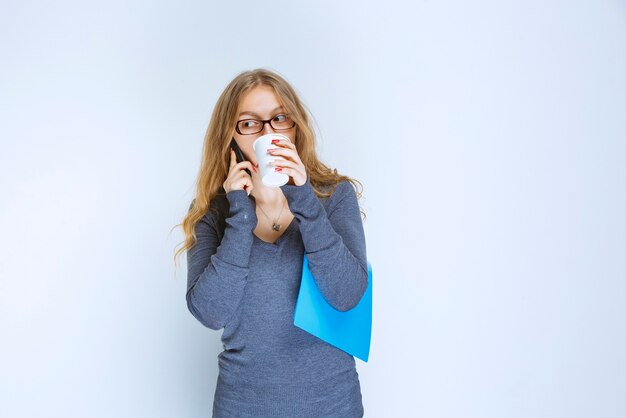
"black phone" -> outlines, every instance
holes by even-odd
[[[230,146],[234,151],[236,155],[236,159],[237,163],[239,163],[247,160],[244,155],[241,149],[234,138],[233,139],[232,137]],[[244,170],[250,175],[251,175],[251,173],[249,169],[245,168]]]

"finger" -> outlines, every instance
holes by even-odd
[[[280,149],[271,153],[270,154],[270,155],[275,156],[277,161],[284,160],[292,161],[296,164],[302,164],[300,159],[299,156],[295,150],[284,149]]]
[[[246,182],[244,186],[244,190],[246,190],[248,196],[250,195],[253,188],[253,184],[249,179],[249,175],[247,180],[246,178]]]
[[[238,173],[243,173],[244,175],[248,175],[249,178],[252,174],[252,171],[256,171],[256,167],[255,167],[248,161],[243,161],[241,162],[236,164],[235,169]],[[249,175],[247,171],[245,170],[250,170],[250,174]]]
[[[270,165],[276,167],[290,167],[295,168],[299,165],[294,162],[290,160],[281,158],[279,159],[274,160],[276,161],[270,161]]]
[[[236,160],[236,156],[234,151],[231,147],[230,152],[230,166],[231,170],[237,163]]]
[[[274,171],[286,174],[292,176],[297,173],[305,173],[306,171],[303,165],[297,164],[293,162],[288,160],[282,161],[274,161],[269,163],[273,168]]]
[[[245,174],[238,176],[232,181],[233,189],[241,189],[247,191],[248,191],[247,188],[248,190],[250,184],[249,180],[249,176],[247,176]]]
[[[269,155],[279,156],[277,155],[289,157],[293,159],[294,157],[295,151],[291,149],[285,148],[276,148],[274,149],[270,149],[268,152]]]
[[[251,175],[249,174],[244,170],[245,166],[241,165],[243,166],[236,167],[239,169],[236,169],[236,177],[238,180],[246,182],[247,180],[248,182],[251,177]]]
[[[274,170],[280,173],[285,174],[291,177],[298,175],[298,176],[302,174],[303,173],[299,170],[295,168],[284,166],[282,167],[277,167],[281,169],[279,170]]]
[[[248,161],[246,161],[248,167],[251,171],[252,172],[257,172],[257,168],[256,167],[252,162]]]
[[[235,169],[237,173],[238,179],[240,178],[244,178],[247,180],[251,181],[252,171],[258,172],[256,168],[248,161],[242,161],[244,162],[237,163]],[[250,169],[250,173],[249,175],[246,169]]]
[[[276,142],[272,142],[272,145],[274,145],[285,148],[295,148],[295,143],[294,145],[291,141],[283,140],[279,140]]]

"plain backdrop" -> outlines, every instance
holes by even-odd
[[[0,11],[0,417],[206,417],[211,415],[221,331],[207,330],[186,311],[186,256],[175,269],[173,255],[183,239],[180,223],[192,199],[204,134],[217,96],[240,71],[261,67],[277,71],[293,84],[314,116],[322,161],[363,183],[367,251],[374,275],[374,325],[369,363],[357,359],[366,417],[526,418],[531,417],[626,417],[626,5],[624,1],[357,1],[275,2],[159,1],[57,2],[1,1]]]

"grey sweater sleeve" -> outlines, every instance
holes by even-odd
[[[368,274],[365,237],[356,193],[350,182],[344,181],[338,184],[328,203],[328,214],[319,199],[318,199],[307,175],[306,183],[300,186],[286,184],[281,187],[291,210],[299,222],[299,226],[309,264],[309,268],[321,293],[329,304],[339,311],[347,311],[358,304],[368,285]]]
[[[249,271],[249,260],[253,239],[252,230],[256,227],[257,219],[254,204],[248,196],[245,190],[236,189],[227,193],[230,209],[221,243],[217,232],[215,216],[211,211],[195,225],[197,242],[187,253],[188,273],[188,283],[186,296],[188,308],[197,320],[210,329],[218,330],[224,327],[235,312],[242,298]]]

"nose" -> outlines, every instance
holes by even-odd
[[[265,122],[267,123],[264,123],[263,132],[262,130],[263,135],[274,133],[275,133],[274,129],[272,127],[269,122]]]

